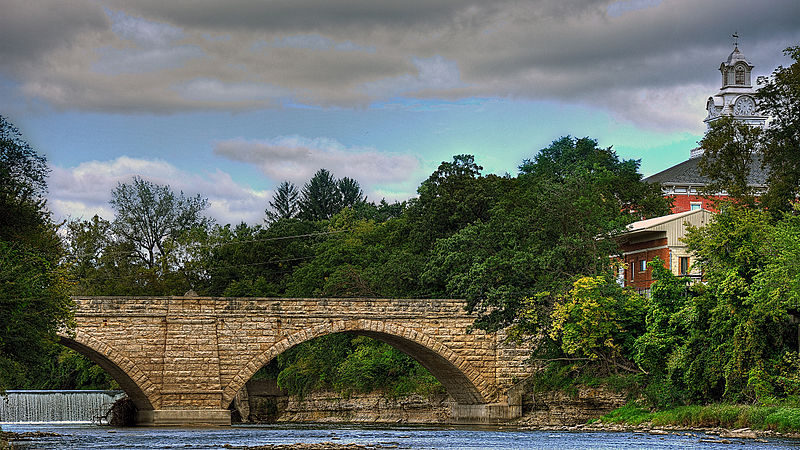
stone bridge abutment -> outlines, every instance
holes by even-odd
[[[504,341],[502,335],[477,331],[467,332],[475,317],[467,314],[462,300],[400,299],[306,299],[175,297],[75,297],[76,330],[62,335],[62,344],[87,356],[110,374],[128,394],[139,410],[137,421],[144,425],[230,424],[229,404],[253,374],[281,353],[298,344],[324,335],[345,332],[367,336],[387,343],[413,357],[443,384],[454,403],[452,410],[453,420],[463,422],[497,422],[521,415],[521,404],[512,387],[529,375],[532,369],[525,363],[526,351]]]

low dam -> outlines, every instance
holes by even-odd
[[[5,395],[0,396],[0,423],[86,423],[99,422],[115,401],[123,396],[124,392],[120,390],[111,391],[101,390],[8,390]]]

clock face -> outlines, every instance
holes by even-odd
[[[734,107],[734,114],[739,115],[750,116],[755,114],[755,105],[754,101],[751,97],[747,96],[742,96],[736,100]]]
[[[717,110],[715,105],[713,99],[708,101],[707,106],[707,112],[708,110],[709,117],[713,117],[717,115]]]

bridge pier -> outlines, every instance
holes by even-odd
[[[454,423],[463,424],[497,424],[509,421],[518,418],[522,416],[522,405],[511,405],[504,403],[491,403],[489,404],[479,404],[471,405],[453,404],[452,409],[451,418]]]
[[[451,418],[454,423],[471,424],[495,424],[505,422],[522,417],[523,401],[522,403],[523,383],[518,383],[510,388],[505,395],[505,401],[496,403],[476,404],[453,404],[451,411]]]
[[[207,409],[192,410],[184,409],[159,409],[153,410],[138,411],[136,417],[136,424],[142,426],[231,426],[231,411],[227,410]]]

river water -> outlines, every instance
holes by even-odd
[[[771,449],[800,447],[800,440],[774,439],[763,442],[731,438],[730,443],[707,443],[700,440],[712,436],[653,435],[642,433],[612,432],[570,432],[530,431],[499,428],[456,427],[452,426],[422,427],[401,426],[385,427],[332,425],[318,424],[259,426],[237,426],[221,428],[113,428],[84,424],[7,424],[2,425],[3,430],[16,432],[43,431],[59,433],[60,436],[37,438],[31,441],[15,442],[20,448],[51,449],[173,449],[177,448],[198,449],[219,449],[225,446],[252,446],[272,444],[315,443],[329,442],[338,444],[355,443],[375,448],[426,449],[613,449],[756,448]]]

